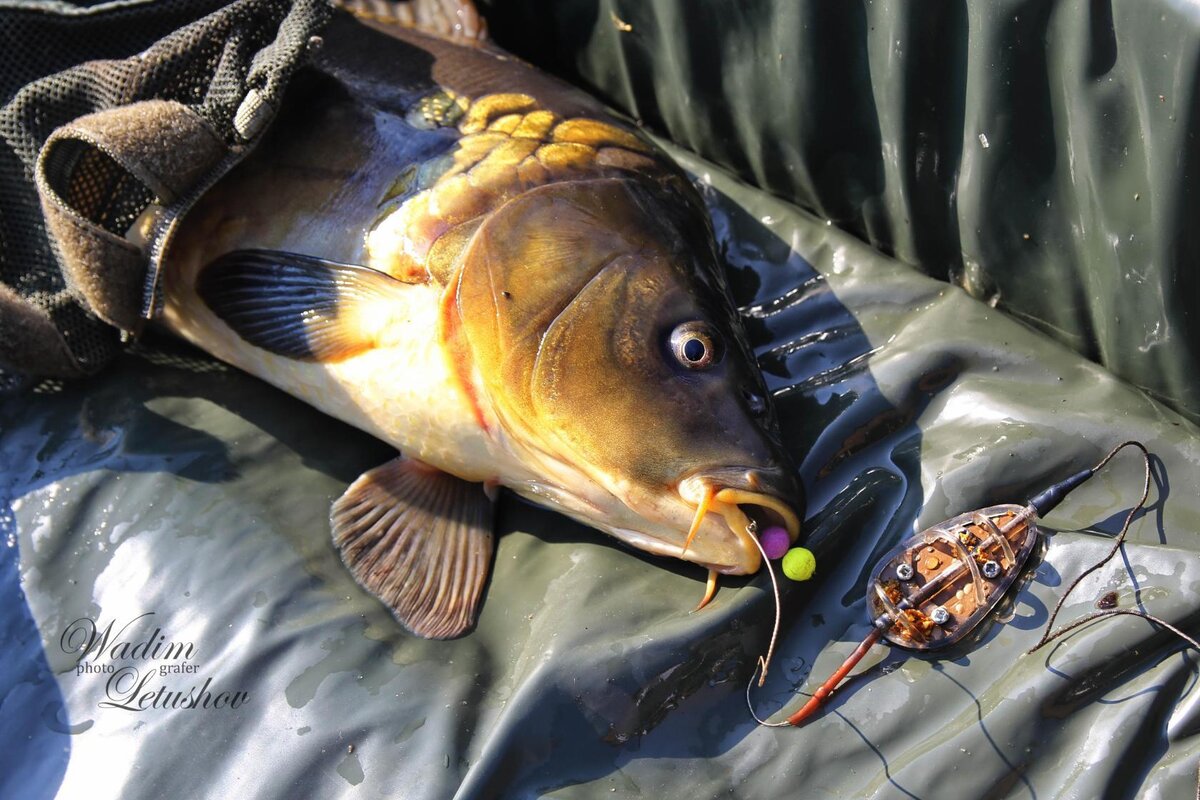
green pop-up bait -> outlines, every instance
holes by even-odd
[[[789,549],[782,559],[781,567],[785,576],[795,581],[807,581],[814,575],[816,567],[816,562],[814,554],[806,548],[800,547]]]

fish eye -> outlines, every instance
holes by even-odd
[[[671,332],[670,341],[672,353],[681,365],[690,369],[699,370],[710,368],[719,358],[719,336],[707,323],[700,321],[691,321],[678,326]]]

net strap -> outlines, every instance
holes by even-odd
[[[81,173],[108,170],[110,183],[124,184],[123,195],[130,196],[142,192],[164,206],[172,203],[228,153],[224,143],[200,115],[180,102],[151,99],[86,115],[56,130],[44,145],[37,165],[36,183],[46,221],[67,278],[98,317],[121,330],[136,333],[142,325],[142,289],[147,259],[141,248],[119,232],[104,227],[113,197],[91,204],[79,186],[90,178]]]

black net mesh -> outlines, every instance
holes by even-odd
[[[146,207],[155,199],[153,192],[129,173],[108,154],[77,141],[70,141],[48,153],[51,160],[47,167],[47,173],[67,175],[72,179],[64,185],[64,198],[69,205],[111,233],[123,235]]]
[[[152,99],[177,101],[196,111],[224,139],[234,156],[247,145],[234,126],[235,115],[252,88],[270,103],[278,98],[313,36],[327,20],[330,8],[321,0],[241,0],[227,5],[219,0],[161,0],[157,2],[100,5],[52,3],[0,3],[0,103],[0,283],[28,306],[48,318],[65,344],[77,374],[95,371],[116,353],[120,333],[97,318],[64,276],[59,249],[48,233],[35,182],[35,168],[45,141],[56,129],[87,114]],[[104,152],[83,146],[56,147],[46,172],[69,176],[59,193],[70,207],[101,228],[120,236],[154,198],[153,193]],[[0,305],[0,332],[14,330],[14,305]],[[0,367],[11,363],[0,340]]]

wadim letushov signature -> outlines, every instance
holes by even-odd
[[[103,627],[98,620],[83,616],[68,625],[60,638],[60,647],[65,654],[76,657],[76,675],[106,674],[105,699],[98,703],[99,707],[139,712],[154,709],[236,709],[249,701],[249,691],[218,690],[211,677],[205,676],[202,684],[183,687],[168,684],[164,679],[185,675],[195,675],[200,678],[195,644],[184,641],[171,641],[158,625],[147,635],[142,634],[154,612],[146,612],[121,625],[111,619]]]

